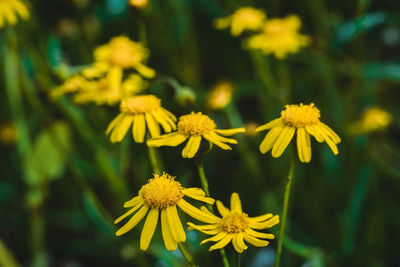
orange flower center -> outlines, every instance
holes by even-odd
[[[240,214],[236,212],[233,212],[223,217],[222,223],[222,227],[225,232],[232,233],[238,233],[242,232],[249,227],[249,220],[247,214],[243,213]]]
[[[286,105],[284,110],[281,113],[281,118],[284,124],[297,128],[318,123],[320,116],[320,111],[315,107],[313,103],[307,105],[303,105],[302,103],[299,105]]]

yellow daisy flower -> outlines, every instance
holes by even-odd
[[[261,29],[266,18],[265,13],[261,10],[250,7],[243,7],[234,12],[233,14],[227,17],[216,19],[214,22],[215,27],[218,29],[223,29],[231,27],[231,34],[234,36],[238,36],[246,30],[259,30]]]
[[[147,140],[147,145],[151,147],[170,146],[177,146],[189,139],[182,152],[182,156],[185,158],[193,158],[199,149],[202,138],[203,138],[225,150],[231,150],[231,147],[225,143],[237,144],[236,139],[226,138],[222,136],[230,136],[241,132],[245,132],[245,128],[225,129],[216,129],[216,123],[209,117],[200,112],[196,113],[192,112],[191,114],[185,115],[179,118],[177,131],[169,134],[165,134],[158,137]]]
[[[132,41],[127,37],[122,36],[112,38],[108,44],[100,46],[94,51],[95,62],[92,66],[84,70],[82,73],[85,77],[91,78],[98,77],[103,77],[107,72],[107,77],[109,86],[116,89],[119,88],[123,75],[123,70],[128,69],[134,69],[137,71],[143,76],[147,78],[151,78],[155,76],[155,71],[149,67],[145,66],[143,62],[148,58],[150,53],[149,50],[140,43]]]
[[[231,209],[226,208],[220,201],[216,202],[218,210],[222,217],[220,218],[211,213],[203,206],[201,210],[209,215],[212,219],[204,217],[199,220],[208,223],[207,225],[196,225],[189,222],[189,230],[197,230],[208,235],[213,235],[213,237],[204,240],[200,243],[203,244],[210,241],[217,242],[209,248],[209,251],[224,248],[231,240],[235,250],[239,253],[241,253],[248,248],[244,241],[257,247],[263,247],[268,246],[269,242],[263,239],[274,239],[274,235],[272,234],[254,231],[254,229],[258,230],[270,228],[279,223],[279,215],[274,216],[270,213],[255,217],[248,217],[248,215],[242,211],[242,205],[238,194],[234,192],[231,196]]]
[[[300,34],[299,30],[301,26],[301,21],[299,17],[294,15],[293,15],[280,19],[279,18],[267,20],[264,25],[263,32],[252,36],[247,39],[246,48],[259,50],[266,55],[270,54],[274,54],[277,59],[284,59],[290,53],[297,53],[301,48],[309,45],[311,41],[311,38],[305,35]]]
[[[387,128],[391,124],[393,120],[393,116],[388,112],[380,107],[376,106],[368,108],[364,111],[360,120],[356,122],[354,122],[350,128],[351,132],[356,134],[369,133],[374,132],[381,131]]]
[[[224,82],[220,82],[216,85],[214,87],[210,92],[208,95],[206,103],[208,108],[215,110],[221,109],[228,105],[230,102],[232,98],[233,87],[231,83],[226,81],[222,81]]]
[[[314,136],[319,143],[325,141],[336,156],[339,152],[338,151],[337,144],[341,142],[340,137],[329,127],[320,121],[320,112],[312,103],[308,105],[303,105],[302,103],[299,105],[286,105],[284,110],[281,113],[281,117],[261,126],[256,129],[257,132],[269,129],[270,130],[260,145],[260,149],[261,153],[265,153],[272,149],[272,156],[276,158],[282,155],[297,130],[297,150],[300,161],[304,163],[310,162],[311,158],[311,146],[310,135]]]
[[[149,0],[130,0],[130,5],[138,8],[143,8],[147,6],[149,2]]]
[[[150,243],[157,225],[159,216],[161,217],[161,226],[164,243],[167,250],[176,250],[179,242],[184,242],[187,238],[177,211],[177,206],[185,213],[196,219],[208,220],[212,220],[211,216],[196,208],[183,199],[184,196],[192,198],[210,204],[214,204],[214,199],[207,197],[202,189],[198,188],[185,188],[170,175],[163,173],[161,176],[154,173],[154,177],[148,180],[148,183],[141,187],[137,196],[124,203],[125,208],[131,209],[114,221],[115,225],[133,213],[136,212],[128,222],[116,232],[117,236],[123,235],[133,228],[148,214],[141,233],[140,242],[140,249],[146,251]]]
[[[135,142],[140,143],[144,141],[146,130],[146,124],[152,137],[158,137],[160,134],[160,124],[166,133],[176,129],[176,123],[175,125],[176,118],[173,114],[162,107],[160,99],[153,95],[141,95],[122,100],[121,102],[120,109],[121,113],[110,123],[106,131],[106,134],[111,133],[110,138],[111,142],[121,142],[132,125],[133,138]]]
[[[26,20],[30,17],[29,11],[27,7],[22,1],[18,0],[0,0],[0,29],[4,27],[7,22],[11,25],[15,25],[18,21],[18,16],[20,16],[22,20]]]

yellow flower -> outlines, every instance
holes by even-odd
[[[199,220],[210,224],[204,225],[196,225],[189,222],[189,230],[197,230],[208,235],[213,235],[213,237],[204,240],[200,243],[203,244],[210,241],[217,242],[209,248],[209,251],[224,248],[231,240],[235,250],[239,253],[241,253],[248,248],[244,241],[257,247],[263,247],[268,246],[269,242],[262,239],[274,239],[274,235],[272,234],[255,231],[253,230],[267,229],[279,223],[279,215],[274,216],[270,213],[255,217],[248,217],[248,215],[242,211],[242,205],[238,194],[234,192],[231,196],[231,209],[226,208],[220,201],[217,201],[217,208],[222,217],[220,218],[210,213],[204,206],[200,209],[209,215],[213,220],[203,217]]]
[[[27,20],[30,16],[29,11],[25,4],[22,1],[18,0],[0,0],[0,29],[3,28],[6,23],[9,23],[10,25],[14,25],[18,22],[18,18],[17,15],[21,17],[23,20]]]
[[[157,225],[159,216],[161,215],[161,226],[164,243],[167,250],[176,250],[179,242],[184,242],[187,238],[177,211],[177,206],[185,213],[196,219],[203,219],[212,220],[211,216],[196,208],[183,199],[184,196],[192,198],[210,204],[214,204],[214,199],[207,197],[202,189],[198,188],[185,188],[170,175],[164,173],[160,176],[154,173],[154,178],[149,179],[147,184],[142,186],[137,196],[124,203],[124,208],[131,208],[130,210],[115,220],[114,224],[118,223],[128,216],[137,211],[127,223],[116,232],[117,236],[123,235],[133,228],[148,214],[141,233],[140,242],[140,249],[147,250],[152,238]]]
[[[182,152],[182,156],[185,158],[193,158],[199,149],[202,137],[212,143],[225,150],[231,150],[231,147],[225,143],[236,144],[238,142],[234,139],[226,138],[219,135],[230,136],[245,131],[245,128],[225,129],[216,129],[216,123],[209,117],[200,112],[196,113],[192,112],[191,114],[185,115],[179,118],[177,131],[172,133],[159,136],[158,138],[154,138],[147,140],[147,145],[151,147],[170,146],[177,146],[189,139]]]
[[[256,129],[257,132],[269,129],[270,130],[260,145],[260,149],[261,153],[267,153],[272,147],[272,156],[276,158],[282,155],[297,130],[297,149],[299,158],[301,162],[306,163],[311,160],[311,146],[310,135],[314,136],[318,142],[326,141],[333,153],[337,156],[338,152],[337,145],[341,140],[337,134],[329,127],[320,121],[320,112],[312,103],[308,105],[286,105],[284,110],[281,113],[281,117],[261,126]]]
[[[138,8],[143,8],[147,6],[149,2],[149,0],[130,0],[130,5]]]
[[[9,145],[13,145],[17,143],[18,139],[18,132],[16,128],[13,124],[8,123],[6,124],[0,125],[0,141],[2,144]]]
[[[151,78],[155,76],[155,71],[152,69],[144,65],[144,61],[148,58],[150,53],[149,50],[140,43],[132,41],[127,37],[120,36],[112,38],[108,44],[100,46],[94,51],[95,62],[92,66],[84,70],[82,73],[85,77],[90,78],[103,77],[106,73],[109,85],[113,90],[117,90],[122,82],[123,72],[126,69],[134,69],[137,71],[143,76],[147,78]]]
[[[215,110],[221,109],[228,105],[230,102],[232,98],[232,94],[233,88],[231,83],[226,81],[217,84],[212,90],[209,94],[207,98],[207,105],[210,109]]]
[[[233,14],[227,17],[216,19],[214,22],[215,27],[218,29],[223,29],[231,27],[231,34],[234,36],[238,36],[246,30],[259,30],[261,29],[266,18],[265,13],[261,10],[250,7],[243,7],[234,12]]]
[[[375,107],[370,107],[365,110],[364,111],[360,120],[354,123],[350,130],[354,133],[359,134],[364,133],[368,133],[372,132],[381,131],[385,129],[390,125],[393,120],[393,116],[385,110],[377,106],[373,106]]]
[[[138,143],[143,143],[146,131],[146,124],[152,137],[158,137],[160,134],[160,124],[166,133],[176,129],[176,123],[175,125],[176,118],[173,114],[162,107],[160,99],[153,95],[141,95],[122,100],[120,107],[120,113],[109,125],[106,131],[106,134],[111,133],[110,138],[111,142],[120,142],[125,136],[131,126],[132,126],[133,140]]]
[[[270,54],[274,54],[277,59],[284,59],[290,53],[297,53],[301,48],[309,45],[311,41],[311,38],[305,35],[300,34],[299,30],[301,26],[301,22],[300,18],[294,15],[292,15],[282,19],[277,18],[268,20],[265,24],[262,33],[253,35],[247,39],[246,48],[259,50],[266,55]]]

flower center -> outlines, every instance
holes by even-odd
[[[183,196],[181,183],[174,181],[175,177],[169,175],[165,173],[161,174],[163,175],[154,174],[154,178],[149,179],[147,184],[140,189],[139,194],[142,197],[146,204],[152,208],[163,209],[177,204],[179,200],[181,200]]]
[[[141,96],[137,96],[126,99],[121,101],[120,110],[124,113],[130,113],[134,114],[141,113],[145,113],[150,112],[160,107],[161,105],[161,100],[153,95],[143,95]]]
[[[110,46],[109,62],[113,65],[119,66],[123,68],[130,68],[133,64],[138,63],[146,57],[147,55],[145,48],[141,46],[141,45],[130,40],[126,37],[116,37],[111,41]]]
[[[302,103],[299,105],[286,105],[284,110],[281,113],[281,118],[284,123],[289,126],[295,127],[297,128],[318,123],[320,116],[320,111],[315,107],[313,103],[307,105],[303,105]]]
[[[249,225],[249,220],[247,214],[243,213],[240,214],[236,212],[233,212],[223,217],[222,223],[222,227],[225,232],[232,233],[239,233],[244,231]]]
[[[205,133],[209,132],[215,129],[216,125],[214,121],[206,115],[205,115],[200,112],[196,113],[193,112],[190,114],[182,116],[179,118],[178,127],[178,131],[183,134],[188,135],[201,135]]]

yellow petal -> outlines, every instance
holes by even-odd
[[[214,218],[200,210],[196,208],[187,202],[183,199],[181,199],[178,203],[179,208],[181,208],[185,213],[194,218],[200,221],[207,223],[213,223],[218,222],[218,220]]]
[[[208,133],[204,133],[206,134],[203,134],[203,137],[210,142],[216,145],[225,150],[231,150],[231,147],[223,143],[217,139],[213,136]]]
[[[330,135],[328,135],[322,127],[323,126],[317,125],[319,126],[316,126],[317,131],[322,135],[325,141],[328,145],[334,154],[337,155],[339,153],[338,150],[336,143],[332,140]]]
[[[210,132],[209,134],[215,138],[216,139],[220,141],[225,143],[236,144],[238,143],[238,141],[234,139],[230,138],[226,138],[219,135],[215,132]]]
[[[168,251],[173,251],[177,249],[178,245],[178,243],[173,239],[168,222],[166,211],[167,210],[163,209],[161,211],[161,222],[162,234],[165,246]]]
[[[110,141],[113,143],[122,141],[122,140],[125,136],[131,125],[134,117],[130,115],[125,115],[118,125],[116,125],[112,132],[110,137]]]
[[[146,214],[148,210],[149,209],[147,205],[143,205],[141,209],[128,221],[125,225],[116,232],[116,236],[119,236],[124,234],[129,231],[137,225],[143,218]]]
[[[220,226],[216,224],[206,225],[196,225],[190,222],[188,222],[188,230],[194,230],[194,229],[199,231],[208,235],[215,235],[221,232],[219,228]]]
[[[305,127],[307,132],[313,136],[315,137],[318,142],[322,143],[324,140],[323,136],[318,132],[314,125],[308,125]]]
[[[275,142],[281,133],[283,129],[282,127],[276,127],[269,131],[262,142],[259,147],[261,153],[263,153],[263,154],[269,151],[273,146]]]
[[[146,144],[150,147],[170,146],[177,146],[184,142],[187,138],[188,137],[177,132],[173,132],[175,133],[166,134],[162,135],[157,138],[154,138],[147,140]]]
[[[218,221],[223,220],[215,215],[216,214],[211,213],[209,209],[204,206],[201,206],[200,209],[202,211],[213,218],[214,218],[214,220]]]
[[[144,251],[147,250],[152,238],[157,225],[159,214],[159,210],[157,209],[152,208],[149,213],[147,217],[143,228],[141,233],[140,242],[140,249]]]
[[[164,118],[164,115],[163,115],[161,110],[159,109],[157,109],[151,113],[155,119],[163,128],[165,132],[171,132],[173,128],[173,124],[174,126],[175,124],[176,123],[170,124],[168,120]]]
[[[257,222],[261,222],[269,219],[273,217],[273,214],[271,213],[266,214],[260,216],[248,218],[251,220],[249,221]]]
[[[188,142],[182,152],[182,156],[185,158],[193,158],[194,156],[197,152],[200,146],[201,141],[201,137],[200,135],[198,136],[192,136],[190,137]]]
[[[137,114],[134,116],[133,131],[132,129],[133,134],[133,138],[135,142],[139,143],[143,143],[146,131],[146,127],[144,114]]]
[[[140,196],[136,196],[130,200],[125,202],[124,204],[124,208],[131,207],[132,207],[143,201],[143,200]]]
[[[304,128],[298,128],[297,131],[297,142],[296,140],[297,145],[298,155],[301,162],[305,163],[310,162],[311,158],[311,148],[310,139],[309,135]]]
[[[237,253],[241,253],[243,252],[243,248],[238,245],[236,237],[239,234],[235,234],[232,239],[232,244],[234,248]]]
[[[138,72],[142,75],[147,78],[152,78],[156,75],[155,70],[152,69],[142,64],[138,64],[134,66]]]
[[[264,131],[265,130],[274,128],[278,127],[282,127],[284,126],[282,121],[281,118],[276,118],[278,119],[275,119],[266,124],[260,126],[255,129],[256,132]]]
[[[251,227],[255,229],[265,229],[270,228],[275,225],[279,223],[279,217],[277,214],[270,219],[266,221],[257,223],[251,223]]]
[[[220,232],[216,235],[207,239],[203,240],[200,244],[203,244],[209,242],[216,242],[221,240],[225,237],[227,236],[227,232],[223,231],[221,232]]]
[[[224,206],[222,202],[218,200],[217,199],[216,203],[218,211],[221,215],[223,217],[229,214],[230,212],[230,210]]]
[[[336,144],[341,142],[341,140],[339,136],[328,126],[325,124],[321,122],[319,122],[318,125],[319,126],[323,129],[325,130],[326,134],[330,136],[331,138]]]
[[[240,214],[242,213],[242,207],[240,199],[238,193],[232,193],[230,201],[231,206],[231,210]]]
[[[224,247],[232,240],[233,236],[232,234],[229,234],[227,235],[220,241],[209,248],[209,252],[210,251],[223,248]]]
[[[147,124],[149,130],[152,137],[158,137],[160,134],[160,128],[158,124],[155,120],[153,116],[149,113],[145,113],[145,117]]]
[[[238,133],[242,133],[246,131],[246,129],[244,128],[234,128],[232,129],[215,129],[215,132],[222,135],[226,136],[230,136]]]
[[[107,76],[108,84],[110,88],[111,91],[119,91],[122,79],[123,71],[121,67],[117,66],[114,66],[110,68]]]
[[[255,237],[267,239],[273,239],[276,237],[272,234],[268,233],[264,233],[255,231],[250,228],[248,228],[244,231],[248,234]]]
[[[108,126],[105,133],[107,136],[113,128],[117,125],[120,124],[120,123],[125,116],[125,114],[121,113],[116,117],[114,118]]]
[[[166,210],[167,218],[171,234],[173,238],[177,243],[186,241],[186,235],[178,215],[176,206],[174,205],[170,206],[165,209]]]
[[[278,138],[275,143],[272,149],[272,155],[275,159],[276,158],[282,155],[282,154],[293,137],[293,136],[295,132],[295,128],[287,126],[286,125]]]
[[[114,224],[117,224],[118,223],[134,212],[140,208],[143,204],[143,200],[142,200],[139,202],[128,211],[114,221]]]
[[[269,242],[264,240],[261,240],[247,234],[244,234],[244,240],[249,243],[257,247],[263,247],[268,246]]]
[[[183,190],[182,189],[182,193],[187,196],[194,199],[210,204],[214,204],[215,200],[209,197],[205,197],[205,194],[203,190],[199,188],[187,188]]]

